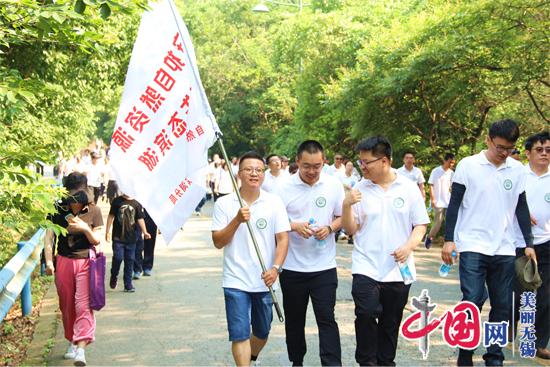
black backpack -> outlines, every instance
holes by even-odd
[[[135,217],[136,211],[134,207],[128,203],[124,203],[118,210],[117,215],[117,219],[121,226],[120,241],[127,242],[135,242]]]

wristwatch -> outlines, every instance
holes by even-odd
[[[271,267],[274,268],[275,268],[279,274],[282,273],[283,269],[280,265],[275,264]]]

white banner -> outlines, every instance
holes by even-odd
[[[188,31],[172,0],[162,0],[148,4],[152,10],[144,12],[133,50],[126,78],[123,95],[112,137],[110,155],[111,163],[120,190],[140,202],[147,210],[160,229],[168,243],[191,214],[205,193],[205,178],[202,170],[207,164],[207,150],[216,140],[215,134],[219,129],[209,106],[198,72],[195,55]]]

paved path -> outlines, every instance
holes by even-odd
[[[210,217],[191,218],[169,246],[165,246],[161,235],[157,244],[153,276],[135,281],[136,294],[123,293],[121,284],[117,290],[107,290],[107,306],[96,314],[97,320],[96,342],[87,349],[87,361],[91,365],[232,365],[233,361],[227,336],[225,313],[221,285],[222,251],[214,248],[210,238]],[[421,288],[428,288],[433,302],[437,303],[436,315],[449,308],[459,300],[459,289],[456,269],[452,269],[449,279],[442,279],[436,274],[440,262],[438,249],[427,250],[421,249],[417,253],[417,266],[420,279],[411,288],[411,295],[419,295]],[[353,302],[351,298],[351,245],[338,243],[339,283],[336,314],[340,329],[344,365],[355,365],[354,356],[355,343]],[[400,337],[396,361],[398,365],[453,365],[456,358],[453,350],[443,344],[440,332],[431,337],[430,355],[427,361],[423,361],[416,342],[409,342]],[[263,366],[290,365],[287,359],[283,325],[274,319],[269,342],[259,358]],[[306,365],[319,365],[317,330],[310,305],[308,312],[307,334],[308,352],[304,361]],[[57,333],[56,342],[49,359],[49,365],[72,365],[69,361],[61,359],[67,345],[60,326]],[[507,365],[538,365],[534,361],[512,358],[511,352],[507,350]],[[476,365],[483,365],[479,350],[475,360]],[[108,253],[108,271],[110,267],[110,249]],[[211,211],[211,206],[207,205],[205,212]],[[411,314],[409,308],[404,315]]]

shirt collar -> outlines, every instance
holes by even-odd
[[[486,165],[490,165],[500,170],[500,169],[509,168],[511,167],[510,162],[509,160],[514,158],[508,157],[507,158],[503,164],[498,167],[497,167],[487,159],[486,154],[486,150],[482,150],[477,156],[478,156],[478,162],[483,165],[486,164]]]
[[[546,173],[542,174],[544,175],[539,176],[532,170],[528,162],[525,166],[524,166],[527,173],[534,176],[538,178],[542,178],[548,176],[550,176],[550,166],[549,169]]]
[[[299,186],[300,185],[304,185],[309,187],[313,187],[322,184],[326,181],[327,174],[326,174],[322,172],[318,181],[312,185],[310,185],[304,182],[301,178],[298,170],[293,176],[292,174],[292,183]]]
[[[400,175],[396,172],[393,173],[396,175],[396,179],[391,183],[390,188],[395,185],[401,185],[406,182],[410,181],[409,179]],[[364,184],[362,185],[369,186],[378,186],[380,185],[376,184],[370,180],[365,178],[361,178],[363,179],[359,182],[364,182]]]
[[[258,198],[252,204],[258,203],[263,201],[267,200],[266,196],[267,196],[265,191],[262,189],[260,189],[260,194]],[[237,193],[234,192],[230,195],[233,195],[233,199],[234,201],[238,201],[238,198]],[[244,202],[244,199],[243,200]]]

